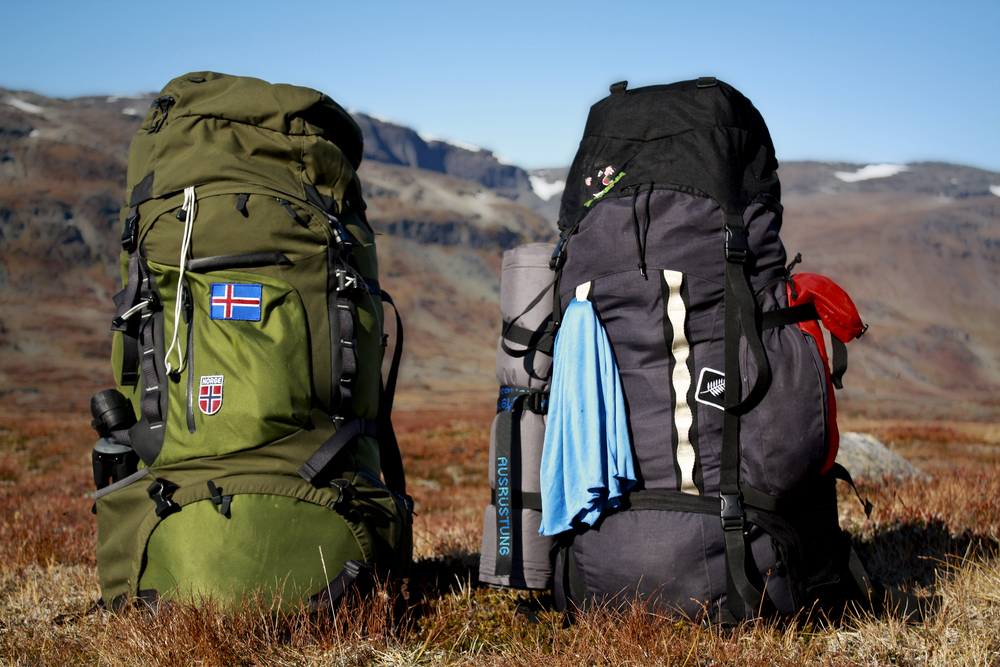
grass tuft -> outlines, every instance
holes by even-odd
[[[165,605],[155,611],[139,607],[113,613],[94,606],[99,594],[94,561],[95,521],[90,513],[88,449],[91,439],[85,428],[32,424],[5,426],[0,437],[0,664],[20,666],[82,664],[112,667],[130,665],[554,665],[937,665],[1000,664],[1000,467],[933,469],[931,482],[901,481],[890,478],[858,480],[858,488],[877,508],[869,519],[846,484],[840,490],[841,521],[874,576],[887,583],[937,602],[921,622],[906,624],[897,617],[850,616],[837,626],[756,620],[729,630],[663,614],[651,616],[638,601],[615,611],[584,609],[569,626],[545,594],[488,589],[476,584],[482,515],[489,494],[484,471],[489,427],[459,422],[446,427],[410,423],[398,430],[419,514],[415,526],[415,563],[407,581],[381,585],[370,598],[349,600],[337,613],[317,612],[305,607],[280,616],[259,597],[248,597],[238,608],[224,613],[211,603]]]

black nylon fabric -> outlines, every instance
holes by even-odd
[[[592,302],[609,336],[621,376],[641,488],[678,488],[671,442],[677,440],[673,422],[673,392],[670,357],[664,332],[661,276],[664,269],[684,273],[687,292],[685,337],[690,345],[689,371],[693,388],[704,368],[724,372],[723,335],[724,217],[718,205],[711,200],[671,190],[655,190],[650,205],[652,221],[647,234],[646,257],[648,280],[641,278],[636,262],[630,198],[613,199],[601,202],[570,239],[561,285],[562,303],[569,304],[576,285],[593,280]],[[783,273],[786,255],[778,235],[782,218],[774,207],[762,203],[750,205],[744,216],[757,273],[750,280],[755,291]],[[692,435],[698,444],[697,482],[707,495],[718,495],[723,411],[693,400],[693,389],[687,398],[697,420]],[[787,372],[780,381],[788,385],[794,384],[798,361],[810,352],[796,327],[770,329],[767,336],[796,351],[795,357],[782,366]],[[768,310],[788,305],[770,296],[765,305]],[[770,490],[761,474],[749,477]],[[745,374],[752,380],[754,367],[750,359]],[[798,403],[786,406],[784,413],[794,412]],[[754,470],[764,469],[762,460]],[[705,232],[706,220],[712,231]],[[782,394],[775,401],[788,399]]]
[[[739,213],[755,197],[766,193],[776,201],[780,199],[780,186],[776,172],[778,165],[769,133],[761,115],[747,98],[723,81],[706,88],[698,88],[696,80],[667,85],[646,87],[611,95],[592,106],[578,153],[571,167],[561,205],[559,227],[565,231],[589,213],[585,203],[601,190],[600,181],[587,184],[585,180],[609,166],[626,174],[606,196],[618,194],[628,185],[642,183],[674,184],[692,192],[702,193],[718,202],[725,211]]]
[[[748,398],[758,376],[757,361],[767,360],[771,375],[768,390],[728,417],[739,424],[738,483],[774,497],[792,497],[815,484],[829,448],[826,384],[815,345],[792,322],[764,330],[754,353],[741,333],[757,337],[757,314],[788,308],[784,282],[786,253],[779,237],[782,211],[773,147],[764,122],[748,100],[724,83],[699,89],[694,81],[614,94],[594,106],[563,197],[560,224],[565,233],[566,257],[558,283],[561,304],[569,303],[577,286],[592,281],[591,300],[611,343],[622,381],[638,481],[636,490],[657,489],[717,500],[722,482],[724,409],[706,398],[702,377],[724,379],[730,406]],[[563,537],[571,555],[558,560],[555,582],[577,581],[578,587],[556,586],[559,603],[626,600],[639,593],[658,608],[721,616],[738,589],[727,587],[726,547],[721,518],[677,509],[640,509],[605,513],[593,528]],[[816,599],[835,607],[841,558],[816,559],[823,551],[843,552],[843,536],[824,505],[824,524],[810,529],[811,501],[793,521],[752,511],[769,532],[748,523],[745,541],[740,526],[738,552],[753,554],[745,574],[754,586],[766,585],[767,600],[781,614],[791,614]],[[739,363],[725,363],[726,310],[736,287],[743,296],[734,336]],[[734,252],[727,263],[727,222],[746,228],[746,256]],[[746,617],[768,612],[768,607],[742,609],[746,594],[732,605]],[[734,467],[728,484],[739,490]],[[576,573],[564,570],[567,562],[575,563]],[[805,593],[826,587],[833,593]]]
[[[613,513],[602,518],[597,528],[575,536],[572,549],[587,597],[605,604],[628,604],[638,594],[653,608],[674,611],[695,619],[706,613],[714,619],[727,603],[723,530],[717,516],[671,511],[648,510]],[[768,595],[780,613],[789,614],[796,610],[787,576],[778,576],[771,537],[758,529],[753,529],[748,539],[762,580],[766,583]],[[577,594],[557,588],[557,602],[562,608],[569,602],[581,607],[585,601]],[[556,581],[561,580],[563,563],[557,561]],[[756,615],[756,610],[747,609],[747,616]]]

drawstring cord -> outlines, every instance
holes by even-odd
[[[179,337],[179,325],[181,318],[182,299],[181,294],[191,236],[196,213],[196,205],[195,188],[191,186],[184,189],[184,201],[181,208],[185,225],[183,234],[179,265],[179,275],[176,288],[173,333],[170,345],[165,355],[167,375],[177,378],[186,365],[186,358],[182,352]],[[173,368],[170,361],[170,355],[176,346],[179,365],[177,368]]]
[[[632,197],[632,217],[637,247],[638,262],[638,266],[641,276],[648,281],[645,258],[646,243],[648,236],[648,231],[651,219],[650,216],[650,200],[653,188],[653,184],[651,181],[644,207],[645,219],[641,234],[640,231],[640,226],[636,210],[636,206],[638,195],[643,185],[637,185]]]

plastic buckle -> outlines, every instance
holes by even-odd
[[[526,409],[536,414],[542,415],[547,413],[548,407],[548,400],[549,396],[548,392],[541,392],[535,391],[527,395],[524,400],[525,406]]]
[[[335,274],[337,281],[337,291],[340,292],[347,290],[353,290],[358,289],[359,285],[357,278],[357,276],[343,269],[336,269]]]
[[[338,218],[326,212],[325,214],[331,227],[331,231],[336,245],[339,251],[349,250],[351,247],[346,231]]]
[[[720,494],[721,508],[720,513],[723,531],[742,530],[745,524],[745,514],[741,503],[739,494]]]
[[[131,211],[125,222],[125,228],[121,238],[122,248],[130,254],[135,251],[137,244],[137,235],[138,229],[135,223],[138,219],[138,214]]]
[[[150,290],[140,290],[140,300],[145,302],[145,308],[150,312],[156,312],[162,309],[162,302],[157,292]]]
[[[725,250],[726,262],[742,264],[746,262],[750,250],[748,242],[747,233],[745,228],[734,228],[727,226],[726,229]]]
[[[180,506],[173,502],[170,498],[175,490],[180,487],[167,480],[160,480],[156,479],[147,489],[148,496],[156,503],[156,515],[161,518],[181,509]]]
[[[336,500],[329,504],[327,508],[336,509],[343,503],[350,503],[357,495],[357,490],[347,479],[339,478],[333,480],[329,483],[330,488],[338,490],[339,494]]]

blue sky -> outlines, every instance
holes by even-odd
[[[1000,171],[1000,2],[993,0],[907,1],[649,1],[563,2],[538,0],[528,3],[337,1],[148,2],[8,0],[0,27],[0,87],[58,97],[149,92],[187,71],[212,70],[317,88],[347,107],[383,116],[421,131],[486,147],[527,168],[569,165],[579,143],[589,106],[606,95],[610,84],[627,78],[630,88],[713,75],[735,86],[755,103],[769,125],[779,160],[824,160],[866,163],[942,160]]]

